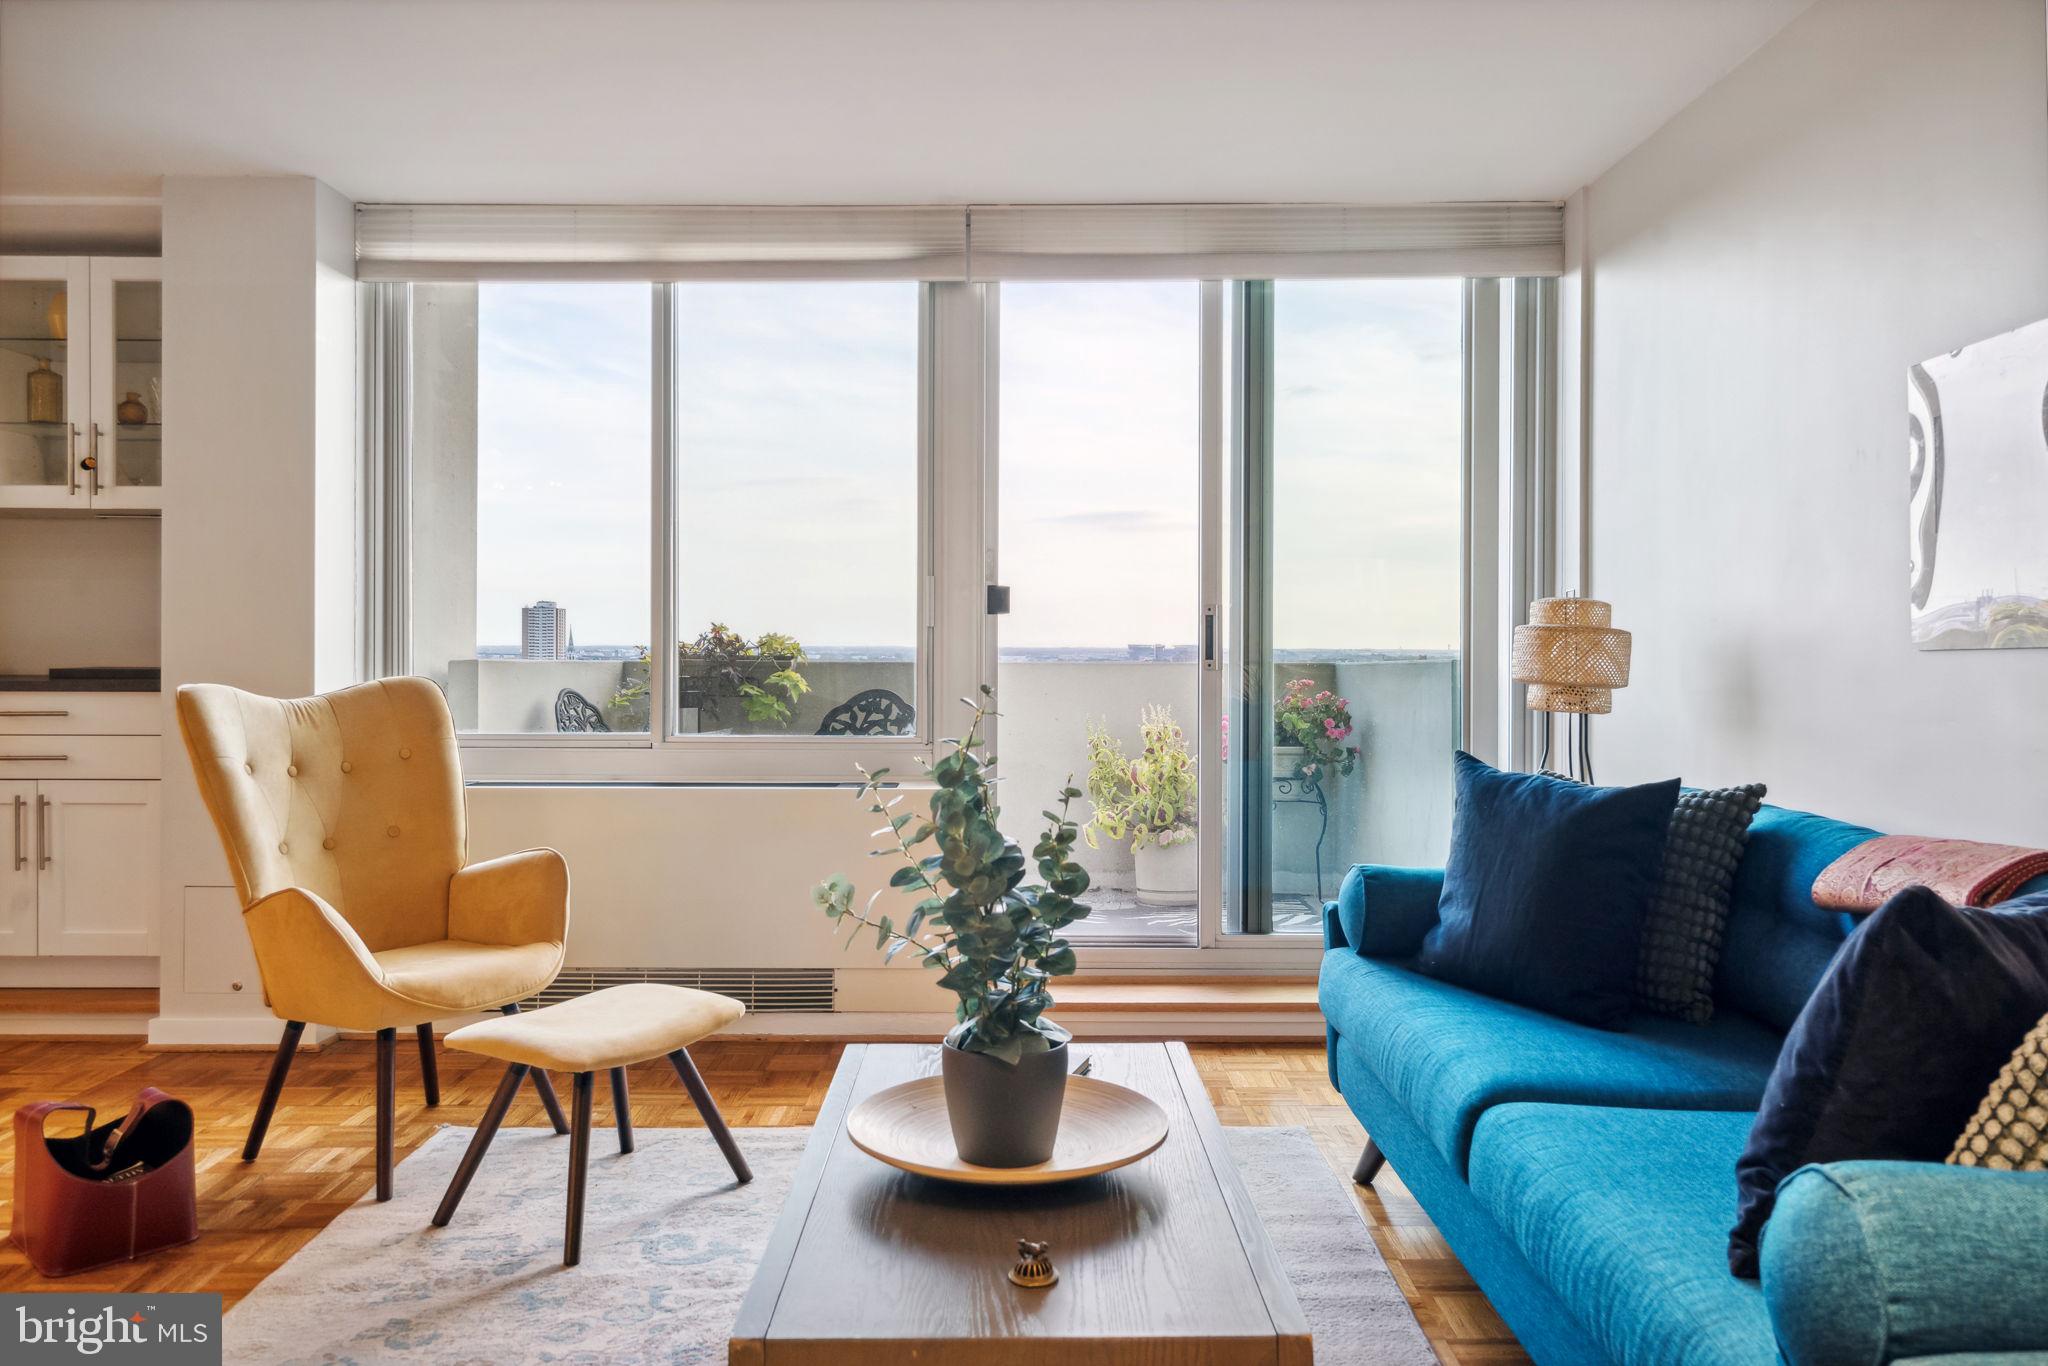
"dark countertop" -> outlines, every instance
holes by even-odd
[[[155,693],[161,690],[161,673],[153,670],[109,670],[97,673],[82,671],[59,670],[55,675],[0,675],[0,692],[94,692]]]

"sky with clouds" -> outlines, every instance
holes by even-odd
[[[679,620],[690,632],[717,619],[749,634],[782,630],[811,645],[908,645],[914,640],[918,304],[915,284],[691,284],[681,287],[677,369]],[[1004,641],[1033,647],[1192,643],[1197,630],[1198,286],[1185,282],[1004,285],[1000,306],[1000,574],[1014,591]],[[1453,648],[1457,639],[1460,473],[1460,286],[1456,280],[1279,283],[1275,301],[1275,632],[1283,648]],[[644,284],[517,284],[479,287],[478,640],[483,645],[516,644],[520,605],[547,597],[566,605],[578,644],[640,644],[648,637],[651,303]]]

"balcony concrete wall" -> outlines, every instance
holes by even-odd
[[[490,659],[455,659],[447,662],[445,689],[458,731],[488,734],[539,734],[555,732],[554,703],[560,689],[573,689],[602,710],[621,685],[624,661]]]
[[[552,733],[555,729],[553,710],[556,695],[564,687],[578,692],[602,710],[614,730],[644,732],[648,721],[645,701],[636,709],[613,709],[607,704],[629,676],[644,677],[644,667],[628,661],[493,659],[446,660],[442,676],[459,730],[490,734]],[[914,693],[914,666],[907,662],[857,662],[809,661],[800,669],[812,689],[797,701],[788,727],[766,725],[747,728],[755,734],[813,735],[828,712],[868,688],[886,688],[911,701]],[[419,662],[427,676],[436,676],[432,661]]]
[[[1286,663],[1275,668],[1275,688],[1302,676],[1349,699],[1362,759],[1354,773],[1325,783],[1329,820],[1322,842],[1320,892],[1332,897],[1344,871],[1355,861],[1437,866],[1447,851],[1451,816],[1451,752],[1457,741],[1458,683],[1456,658],[1446,655],[1335,663]],[[998,665],[1000,787],[1006,832],[1028,849],[1066,783],[1086,789],[1087,725],[1100,720],[1135,755],[1142,709],[1148,703],[1168,706],[1189,733],[1192,748],[1199,668],[1192,663],[1025,661]],[[553,733],[555,695],[572,688],[603,709],[614,728],[626,729],[630,718],[606,707],[628,673],[626,661],[465,660],[447,664],[447,691],[459,728],[484,733]],[[812,690],[796,706],[787,734],[812,735],[828,710],[867,688],[884,687],[911,698],[914,668],[907,662],[812,662],[802,668]],[[1316,846],[1320,816],[1313,804],[1282,802],[1274,806],[1274,890],[1311,896],[1318,892]],[[1135,884],[1129,844],[1101,840],[1099,849],[1082,848],[1081,859],[1099,886],[1127,890]],[[949,698],[931,717],[935,733],[958,735],[965,723],[964,707]],[[1073,809],[1083,821],[1092,810],[1084,797]],[[644,729],[644,710],[629,723]]]

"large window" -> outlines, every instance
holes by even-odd
[[[620,737],[677,742],[899,740],[917,735],[923,656],[922,288],[915,283],[488,283],[413,285],[380,301],[406,314],[410,340],[407,505],[407,667],[442,684],[461,732],[478,737],[547,737],[561,748],[615,745]]]
[[[366,372],[377,377],[366,506],[375,507],[368,643],[380,671],[424,673],[447,690],[472,778],[527,780],[848,783],[859,765],[913,778],[965,719],[961,698],[995,687],[1007,826],[1039,812],[1072,777],[1098,914],[1076,931],[1097,946],[1216,946],[1310,935],[1350,864],[1440,862],[1449,836],[1451,751],[1461,743],[1510,765],[1528,756],[1503,647],[1521,605],[1541,591],[1546,284],[1448,276],[1422,279],[1180,279],[497,281],[369,285]]]

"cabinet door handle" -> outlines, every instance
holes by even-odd
[[[77,473],[80,466],[77,449],[79,432],[76,423],[68,424],[70,437],[69,446],[70,454],[69,495],[76,495],[78,491],[78,480]]]
[[[38,795],[37,837],[40,869],[47,869],[51,866],[52,858],[49,852],[49,812],[51,804],[49,798]]]
[[[13,870],[18,872],[28,864],[28,858],[25,847],[25,799],[18,795],[13,798]]]
[[[87,464],[91,474],[91,496],[98,497],[101,491],[101,481],[99,467],[99,445],[102,432],[99,424],[96,422],[92,424],[92,434],[89,448],[90,454]]]
[[[69,710],[53,709],[46,710],[32,709],[0,709],[0,718],[64,718],[70,715]]]
[[[66,762],[71,757],[67,754],[0,754],[0,762]]]

